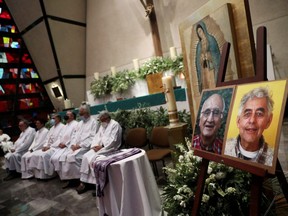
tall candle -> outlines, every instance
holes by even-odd
[[[162,79],[163,87],[166,98],[167,108],[168,108],[168,112],[171,111],[177,111],[177,109],[175,97],[174,90],[173,91],[172,77],[170,76],[163,76]]]
[[[112,76],[115,76],[116,74],[116,67],[114,66],[112,66],[111,69]]]
[[[99,72],[95,72],[94,75],[95,80],[99,80]]]
[[[133,59],[134,70],[135,69],[137,72],[139,69],[139,60],[137,59]]]
[[[64,100],[64,105],[65,109],[68,109],[72,107],[71,100],[67,99]]]
[[[176,49],[175,47],[170,47],[170,56],[172,60],[175,60],[177,58],[177,54]]]

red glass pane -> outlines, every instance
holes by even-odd
[[[42,92],[43,90],[43,88],[37,83],[32,83],[28,84],[19,84],[19,94],[37,93]]]
[[[19,63],[19,57],[17,53],[11,53],[5,52],[7,53],[2,52],[1,54],[0,52],[0,62],[3,63]]]
[[[24,53],[22,58],[22,62],[27,64],[31,64],[32,62],[28,54],[26,53]]]
[[[9,19],[11,19],[11,17],[7,10],[6,10],[2,8],[0,8],[0,18]]]
[[[8,95],[15,94],[16,92],[15,84],[1,84],[0,87],[0,95]]]
[[[40,101],[39,98],[25,98],[27,99],[22,99],[18,100],[19,104],[19,109],[24,109],[39,108]]]
[[[0,101],[0,112],[7,112],[12,110],[12,101]]]

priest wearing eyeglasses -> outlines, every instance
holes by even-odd
[[[223,139],[218,136],[218,131],[221,125],[223,118],[223,113],[225,109],[225,102],[220,94],[213,94],[205,100],[201,109],[198,126],[200,130],[200,133],[193,136],[192,147],[204,150],[218,154],[221,154],[222,149]]]

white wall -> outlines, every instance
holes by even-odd
[[[116,66],[118,70],[133,68],[132,59],[136,58],[140,58],[140,64],[148,58],[154,55],[153,45],[149,21],[145,16],[145,10],[139,1],[119,0],[109,0],[103,1],[91,0],[87,0],[87,22],[86,77],[86,90],[90,89],[90,83],[93,79],[94,72],[100,72],[100,76],[110,74],[110,66]],[[287,25],[288,21],[288,1],[284,0],[275,0],[272,4],[270,0],[261,0],[261,4],[256,0],[249,0],[252,21],[254,32],[258,26],[263,25],[267,27],[268,34],[267,38],[268,42],[271,46],[276,76],[276,79],[284,78],[288,78],[288,63],[287,59],[288,53],[287,45],[288,31]],[[165,0],[158,1],[154,0],[161,40],[162,48],[164,55],[169,55],[169,47],[176,46],[178,53],[181,53],[181,49],[178,26],[182,22],[195,11],[209,1]]]

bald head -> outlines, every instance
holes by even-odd
[[[201,115],[206,109],[213,108],[213,109],[215,108],[219,109],[222,113],[225,109],[225,103],[221,95],[217,94],[214,94],[212,95],[206,99],[204,103],[203,104],[201,111]]]
[[[223,112],[225,109],[225,103],[221,95],[217,94],[213,94],[205,100],[202,107],[200,117],[199,126],[200,130],[200,134],[202,142],[208,145],[212,144],[214,141],[216,137],[218,130],[219,129],[221,125],[221,121],[223,117]]]

